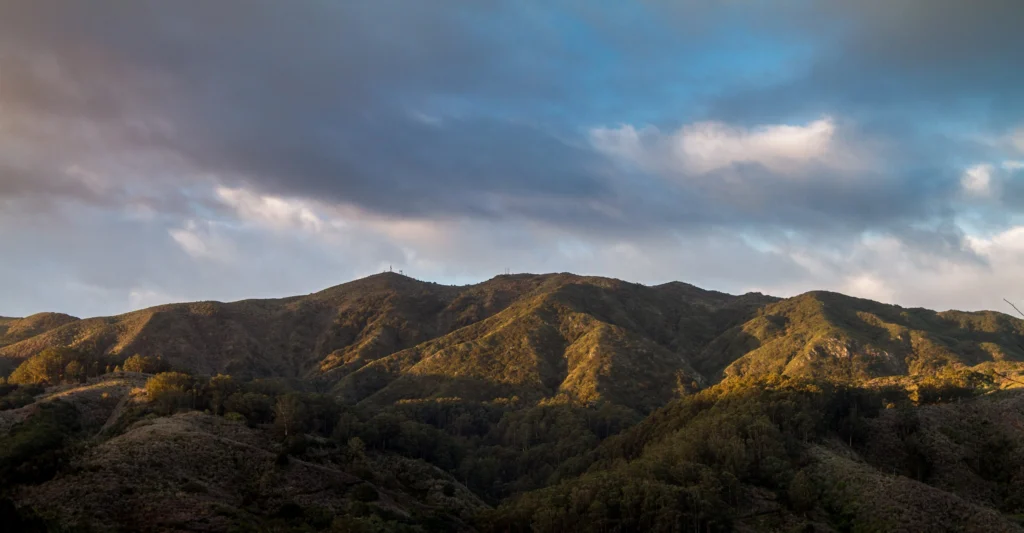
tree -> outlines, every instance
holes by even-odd
[[[153,356],[144,356],[137,354],[126,359],[122,365],[122,369],[127,372],[133,372],[154,374],[170,370],[169,366],[162,358]]]
[[[195,398],[195,381],[193,377],[187,374],[176,372],[163,372],[147,380],[146,389],[150,401],[156,405],[157,410],[165,414],[172,414],[176,409],[192,406]]]
[[[16,368],[9,378],[10,383],[23,384],[44,384],[53,385],[61,383],[64,379],[67,366],[73,361],[78,361],[80,365],[85,358],[80,351],[70,347],[52,347],[44,350],[28,359]]]
[[[81,383],[85,381],[86,377],[86,368],[82,363],[77,360],[72,360],[65,366],[64,373],[64,380],[70,383]]]
[[[219,374],[211,378],[206,387],[206,395],[208,399],[211,411],[217,415],[222,415],[225,411],[225,403],[230,396],[238,391],[239,387],[235,380],[229,375]]]
[[[253,426],[270,421],[273,414],[273,405],[271,397],[263,394],[255,393],[239,393],[231,394],[225,401],[224,408],[226,412],[234,412],[244,416],[248,423]]]
[[[296,432],[301,432],[305,427],[306,417],[307,411],[301,397],[297,394],[291,393],[279,397],[275,409],[275,425],[282,431],[284,436],[287,437]]]
[[[347,445],[348,449],[355,457],[360,458],[364,456],[366,447],[364,442],[358,437],[353,437],[348,440]]]

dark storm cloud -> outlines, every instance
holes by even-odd
[[[197,171],[221,174],[224,181],[248,181],[270,192],[349,202],[384,212],[420,214],[487,211],[477,201],[480,194],[590,197],[601,193],[602,183],[593,176],[593,154],[565,143],[539,127],[486,117],[460,118],[458,110],[430,110],[433,99],[480,95],[514,107],[516,100],[543,97],[554,91],[555,72],[515,50],[514,44],[481,35],[471,19],[492,14],[487,6],[447,4],[443,10],[422,3],[388,2],[349,4],[254,2],[147,2],[92,4],[46,2],[5,4],[0,13],[2,41],[0,96],[5,107],[30,116],[58,116],[92,122],[101,141],[172,152],[186,159]],[[443,113],[438,124],[424,123],[416,114]]]
[[[589,2],[229,0],[0,0],[0,246],[11,259],[0,262],[0,293],[8,295],[9,314],[57,308],[82,313],[111,312],[173,299],[283,295],[312,290],[394,264],[444,281],[480,280],[503,268],[586,271],[645,281],[685,280],[731,290],[843,289],[858,278],[871,290],[910,286],[900,300],[919,304],[935,293],[931,280],[967,287],[955,300],[975,307],[992,287],[1020,286],[1010,221],[1024,206],[1021,172],[1000,167],[1006,159],[1024,159],[1001,135],[1023,123],[1020,1],[704,1]],[[792,161],[771,152],[801,152],[803,131],[828,116],[830,149]],[[702,128],[725,136],[710,139],[711,166],[679,156],[679,137]],[[967,194],[959,183],[966,168],[983,163],[993,165],[991,191]],[[602,145],[594,132],[610,132],[622,142],[649,123],[659,128],[636,145]],[[953,264],[951,278],[920,275]],[[966,214],[974,218],[973,233],[958,225]],[[969,236],[984,245],[978,253],[966,245]],[[977,269],[979,253],[995,266]]]
[[[815,36],[821,43],[813,61],[803,67],[792,79],[740,89],[720,99],[710,110],[716,116],[745,121],[770,120],[802,113],[841,109],[852,115],[883,117],[898,125],[900,121],[988,121],[992,127],[1010,127],[1024,121],[1024,97],[1019,89],[1024,83],[1024,31],[1024,4],[1016,0],[908,0],[902,1],[870,0],[858,2],[812,2],[795,9],[779,8],[783,16],[767,17],[760,27],[765,30]]]
[[[607,120],[596,111],[644,105],[670,106],[669,80],[702,80],[701,74],[674,75],[696,56],[687,51],[702,40],[727,44],[734,34],[718,31],[723,25],[786,41],[790,30],[821,46],[810,70],[795,80],[756,90],[737,84],[738,96],[712,103],[722,117],[746,121],[768,116],[785,123],[803,111],[857,114],[861,107],[961,100],[990,89],[988,106],[1012,107],[1014,94],[1009,84],[1023,69],[1012,69],[1021,32],[1009,32],[1016,9],[1008,2],[968,9],[947,2],[883,4],[803,3],[712,8],[685,2],[682,16],[651,20],[661,6],[643,15],[596,10],[584,3],[558,5],[478,2],[275,2],[269,1],[93,2],[0,0],[0,102],[8,116],[23,117],[6,135],[24,137],[36,118],[67,122],[75,128],[43,137],[65,166],[83,158],[137,151],[172,160],[177,174],[213,174],[222,184],[352,205],[391,216],[525,218],[578,228],[626,231],[772,224],[811,231],[856,231],[873,227],[891,228],[939,216],[957,186],[957,170],[936,162],[943,154],[920,136],[891,141],[905,153],[893,155],[882,175],[876,169],[861,176],[822,167],[812,179],[794,181],[757,165],[737,164],[704,179],[666,183],[662,176],[612,171],[613,162],[589,145],[584,131]],[[48,156],[5,177],[6,187],[85,197],[96,192],[66,177]],[[121,172],[133,180],[123,190],[155,183],[164,191],[180,179],[164,167],[162,172]],[[567,35],[588,35],[593,50],[580,50]],[[717,84],[741,83],[716,70]],[[651,26],[639,33],[630,24],[639,21]],[[129,193],[106,191],[115,202]]]

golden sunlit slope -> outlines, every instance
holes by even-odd
[[[482,396],[569,397],[584,401],[607,399],[644,409],[654,408],[679,390],[707,384],[688,362],[723,331],[752,317],[758,308],[776,300],[756,293],[737,297],[676,282],[653,287],[611,279],[564,274],[500,276],[477,285],[454,287],[419,281],[389,272],[341,285],[314,294],[274,300],[249,300],[230,303],[204,302],[165,305],[117,316],[73,321],[1,348],[0,355],[10,366],[51,346],[72,346],[117,360],[137,353],[161,356],[174,367],[200,374],[229,373],[241,376],[273,376],[319,378],[335,383],[349,396],[365,399],[398,378],[403,378],[376,398],[422,397],[443,394]],[[475,386],[460,392],[454,389],[471,381]]]
[[[1012,366],[1024,360],[1024,321],[998,312],[939,312],[923,309],[908,309],[829,292],[811,292],[764,307],[756,317],[716,338],[695,360],[695,367],[711,376],[733,377],[773,373],[822,379],[859,381],[888,376],[925,376],[946,369],[1005,364]]]
[[[204,302],[165,305],[112,317],[103,317],[70,322],[0,348],[0,357],[10,367],[50,346],[72,346],[94,353],[123,358],[137,353],[161,356],[175,367],[203,374],[222,372],[253,376],[303,376],[320,369],[361,364],[417,344],[493,314],[538,283],[539,276],[505,276],[477,285],[465,287],[443,286],[389,273],[376,275],[305,296],[268,300],[248,300],[230,303]],[[15,327],[8,325],[8,336]]]
[[[538,289],[492,317],[374,362],[345,378],[338,388],[350,399],[384,404],[403,399],[454,396],[477,399],[516,396],[532,399],[556,397],[585,402],[607,400],[646,411],[662,404],[680,391],[697,389],[707,381],[690,366],[689,358],[727,327],[752,315],[767,299],[763,297],[734,297],[678,284],[650,287],[610,279],[559,275],[548,277]]]
[[[70,323],[77,322],[78,318],[59,313],[39,313],[23,318],[0,318],[0,346],[5,346],[46,332]]]
[[[862,381],[891,376],[925,376],[944,369],[973,367],[1015,374],[1024,358],[1024,322],[996,312],[965,313],[907,309],[828,292],[813,292],[782,300],[754,293],[734,296],[675,282],[651,287],[612,279],[561,274],[500,276],[474,286],[445,286],[387,272],[307,295],[281,299],[170,304],[117,316],[81,320],[51,313],[1,321],[0,361],[6,371],[47,347],[69,345],[117,360],[134,354],[160,355],[174,367],[200,374],[230,373],[244,377],[273,376],[323,379],[351,399],[383,402],[397,399],[445,396],[607,399],[646,410],[658,405],[683,389],[714,383],[723,377],[773,373],[836,380]]]

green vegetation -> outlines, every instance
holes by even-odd
[[[159,412],[163,414],[172,414],[179,408],[196,407],[196,399],[198,392],[195,379],[188,374],[177,372],[163,372],[149,379],[146,383],[147,395],[154,404]]]
[[[700,358],[704,363],[698,367],[707,374],[723,373],[727,376],[778,374],[852,383],[888,376],[927,376],[952,369],[963,369],[998,361],[1024,363],[1024,322],[1003,314],[990,312],[972,313],[952,312],[938,313],[924,309],[907,309],[828,292],[812,292],[764,307],[753,320],[734,328],[709,344]]]
[[[23,385],[11,384],[0,384],[0,411],[10,409],[19,408],[35,402],[35,396],[45,391],[44,387],[36,384]]]
[[[835,453],[860,453],[876,466],[904,473],[924,482],[935,481],[936,462],[946,461],[944,468],[955,468],[939,449],[931,449],[916,435],[921,431],[915,408],[904,390],[837,387],[798,380],[774,378],[721,385],[669,405],[640,425],[608,441],[596,454],[594,464],[583,476],[516,497],[481,518],[482,528],[495,531],[688,531],[731,531],[740,525],[771,530],[825,527],[839,531],[886,530],[918,526],[928,513],[945,513],[942,499],[926,503],[937,508],[909,506],[901,509],[867,509],[873,496],[865,491],[886,489],[869,485],[847,488],[846,474],[830,469]],[[978,460],[969,470],[995,494],[990,503],[1004,513],[1015,514],[1024,510],[1020,483],[1024,478],[1024,442],[1010,438],[1005,427],[975,423],[976,432],[963,432],[960,438],[969,440]],[[943,516],[947,529],[1001,530],[1010,523],[995,512],[988,516]],[[891,433],[879,429],[886,423],[902,423],[894,449],[876,449]],[[962,425],[961,419],[951,416],[940,423]],[[847,451],[828,451],[838,443],[848,444]],[[965,500],[974,500],[980,495],[960,490]],[[905,500],[907,495],[889,493],[887,497]],[[886,476],[878,470],[875,479]]]
[[[0,487],[11,487],[17,483],[37,483],[51,478],[66,462],[69,453],[67,447],[69,440],[79,429],[78,416],[75,408],[58,400],[40,405],[36,411],[24,421],[14,426],[7,434],[0,438]]]
[[[79,383],[90,377],[101,375],[105,366],[100,359],[91,356],[79,350],[67,347],[53,347],[44,350],[28,359],[16,368],[7,380],[11,383],[18,384],[40,384],[53,385],[63,383]]]
[[[130,372],[135,372],[153,374],[169,371],[170,367],[162,358],[153,356],[145,356],[137,354],[126,359],[121,366],[123,371]]]
[[[37,529],[79,527],[101,530],[319,531],[956,531],[1020,531],[1024,507],[1024,428],[1024,322],[998,313],[934,313],[819,292],[781,301],[758,294],[731,296],[677,283],[650,287],[613,280],[558,274],[505,276],[471,287],[445,287],[395,275],[379,275],[307,296],[278,300],[170,305],[104,319],[34,319],[30,335],[0,348],[0,358],[19,364],[0,389],[0,513]]]

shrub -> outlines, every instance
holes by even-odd
[[[287,438],[284,444],[284,449],[286,453],[295,456],[299,456],[305,453],[309,446],[309,440],[303,435],[296,435]]]
[[[379,494],[376,488],[367,483],[362,483],[352,488],[352,497],[359,502],[371,502],[375,501],[379,498]]]
[[[266,423],[272,420],[273,410],[272,405],[272,399],[268,396],[256,393],[234,393],[225,400],[224,409],[229,412],[233,412],[241,414],[250,425],[254,425]]]
[[[204,493],[209,492],[206,486],[194,480],[188,480],[182,487],[182,491],[195,494]]]
[[[12,483],[23,482],[40,482],[51,478],[66,461],[64,450],[70,435],[79,429],[78,412],[73,406],[58,400],[42,404],[34,414],[24,421],[14,426],[6,436],[0,437],[0,486],[7,486]]]
[[[6,385],[0,386],[0,410],[12,409],[19,408],[32,403],[35,401],[35,396],[42,393],[46,389],[39,385],[34,384],[30,385]]]

